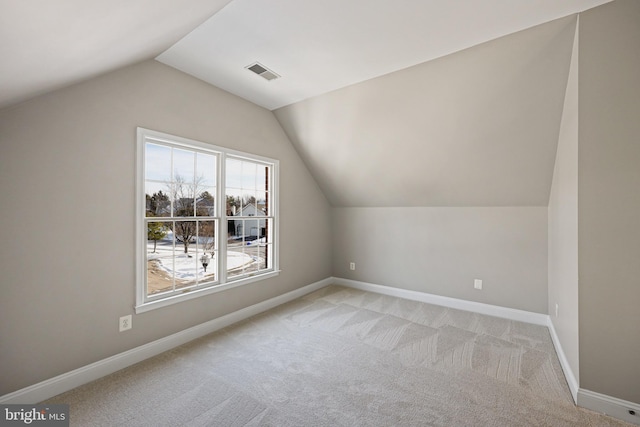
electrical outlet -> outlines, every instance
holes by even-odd
[[[480,279],[475,279],[474,282],[474,288],[480,290],[482,290],[482,280]]]
[[[356,268],[355,262],[350,262],[350,270],[355,270]]]
[[[119,331],[122,332],[128,330],[132,328],[132,315],[126,315],[128,316],[124,316],[120,317],[119,322]]]

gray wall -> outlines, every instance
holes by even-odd
[[[547,313],[547,207],[411,208],[332,208],[333,268],[335,276],[344,278],[541,313]],[[482,278],[484,290],[473,289],[473,280]],[[356,262],[356,271],[349,271],[350,261]]]
[[[404,207],[547,206],[577,16],[572,15],[478,45],[462,51],[305,100],[276,110],[275,115],[332,204],[337,207]]]
[[[2,244],[0,248],[1,293],[0,304],[0,395],[8,393],[330,276],[330,207],[271,112],[154,61],[147,61],[40,97],[0,112],[0,197],[2,201]],[[281,211],[281,276],[133,316],[133,330],[118,333],[118,316],[132,313],[135,299],[134,266],[134,164],[136,125],[278,159],[281,167],[280,207]]]
[[[556,332],[572,373],[576,382],[574,386],[579,385],[578,308],[578,138],[578,30],[577,28],[566,92],[548,210],[548,310]],[[556,316],[556,303],[558,307],[558,313]]]
[[[579,217],[579,260],[580,380],[582,388],[634,402],[640,402],[640,83],[640,3],[636,0],[618,0],[583,13],[580,18],[579,82],[579,178],[578,195]]]

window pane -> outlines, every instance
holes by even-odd
[[[194,181],[195,173],[195,152],[174,148],[173,153],[174,181],[180,181],[180,180],[191,183]]]
[[[264,191],[268,189],[268,185],[269,167],[261,165],[257,165],[256,182],[256,189],[260,191]]]
[[[234,188],[238,189],[241,188],[242,180],[242,162],[238,160],[232,159],[226,159],[226,188]]]
[[[145,179],[150,180],[163,181],[167,182],[171,181],[171,148],[169,147],[149,143],[145,143]]]
[[[227,216],[241,216],[242,204],[242,195],[240,190],[231,189],[227,188],[226,193],[226,212]]]
[[[244,234],[246,242],[250,242],[254,241],[260,237],[259,235],[260,231],[259,226],[259,221],[255,220],[245,220],[245,232]],[[251,243],[246,243],[249,244]]]
[[[258,244],[254,241],[250,241],[245,248],[245,254],[252,260],[244,265],[244,274],[246,274],[258,271],[260,266],[263,259],[263,252]]]
[[[257,166],[255,163],[244,161],[242,164],[242,188],[248,190],[256,190],[256,170]]]
[[[174,215],[177,217],[190,217],[194,216],[194,202],[193,198],[185,197],[175,197]]]
[[[244,191],[242,198],[242,216],[256,216],[256,204],[255,206],[256,199],[254,191]]]
[[[203,187],[198,195],[196,202],[196,216],[215,216],[215,202],[214,195],[216,190],[215,187]]]
[[[172,222],[161,222],[149,221],[147,225],[147,294],[151,295],[173,290],[173,269],[174,247],[173,240],[174,236]]]
[[[196,234],[196,225],[195,221],[175,221],[175,233],[176,249],[177,253],[182,253],[188,256],[190,248],[192,250],[191,243],[195,242]]]
[[[169,184],[147,181],[145,183],[146,213],[146,217],[167,217],[171,216],[171,205],[170,200],[171,188]]]
[[[244,274],[252,273],[267,269],[270,265],[268,261],[269,256],[269,251],[266,244],[267,240],[266,234],[268,229],[266,219],[260,220],[245,220],[246,233],[244,237],[245,244],[243,252],[251,258],[251,262],[244,265]]]
[[[197,276],[197,264],[198,260],[197,255],[196,234],[197,230],[195,221],[175,221],[175,228],[176,251],[175,258],[175,274],[176,289],[195,285]]]
[[[196,155],[196,175],[199,179],[199,185],[206,187],[212,187],[216,185],[216,156],[199,152]]]
[[[250,262],[251,258],[244,253],[244,245],[245,245],[243,237],[244,233],[244,220],[228,220],[228,230],[227,253],[227,277],[231,277],[241,275],[243,274],[244,265]]]
[[[176,181],[173,188],[174,211],[173,215],[177,217],[181,217],[194,216],[195,212],[194,210],[196,189],[194,182],[187,182],[181,179]]]
[[[229,219],[228,222],[228,242],[231,246],[231,244],[237,244],[239,240],[241,246],[242,237],[244,233],[244,222],[239,219]]]
[[[256,216],[264,216],[269,214],[268,210],[267,201],[267,193],[263,192],[260,192],[256,194]]]
[[[215,235],[216,225],[215,221],[200,221],[198,225],[197,256],[198,254],[198,282],[205,282],[217,280],[217,252]]]
[[[272,236],[273,224],[273,219],[266,219],[261,221],[260,220],[261,232],[261,236],[258,242],[260,249],[260,269],[268,269],[272,268],[273,264],[273,240]]]

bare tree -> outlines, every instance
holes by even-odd
[[[176,175],[173,187],[170,189],[174,205],[174,217],[194,218],[196,210],[197,196],[200,192],[199,190],[204,179],[202,176],[197,178],[192,182],[187,182],[181,175]],[[189,245],[197,234],[196,221],[181,221],[177,220],[175,223],[175,232],[176,240],[182,243],[184,248],[184,253],[188,254]]]

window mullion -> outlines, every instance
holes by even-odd
[[[193,193],[192,207],[193,211],[193,216],[198,218],[197,210],[197,206],[198,192],[203,190],[198,187],[202,184],[198,176],[197,159],[198,161],[198,151],[193,150],[193,168],[194,172],[192,185],[194,190]]]
[[[172,218],[175,214],[175,194],[174,171],[174,158],[173,160],[174,147],[170,147],[171,151],[170,162],[170,167],[171,169],[169,177],[169,183],[170,187],[169,189],[170,195],[169,193],[170,201],[170,215]]]
[[[175,281],[176,259],[176,222],[177,221],[173,220],[171,221],[172,227],[172,291],[175,292],[176,281]]]
[[[220,283],[227,283],[227,252],[228,230],[228,223],[226,205],[226,157],[225,153],[221,153],[218,157],[219,165],[217,169],[218,179],[218,186],[217,190],[219,203],[218,204],[218,216],[221,218],[218,232],[219,246],[219,250],[218,263]]]

